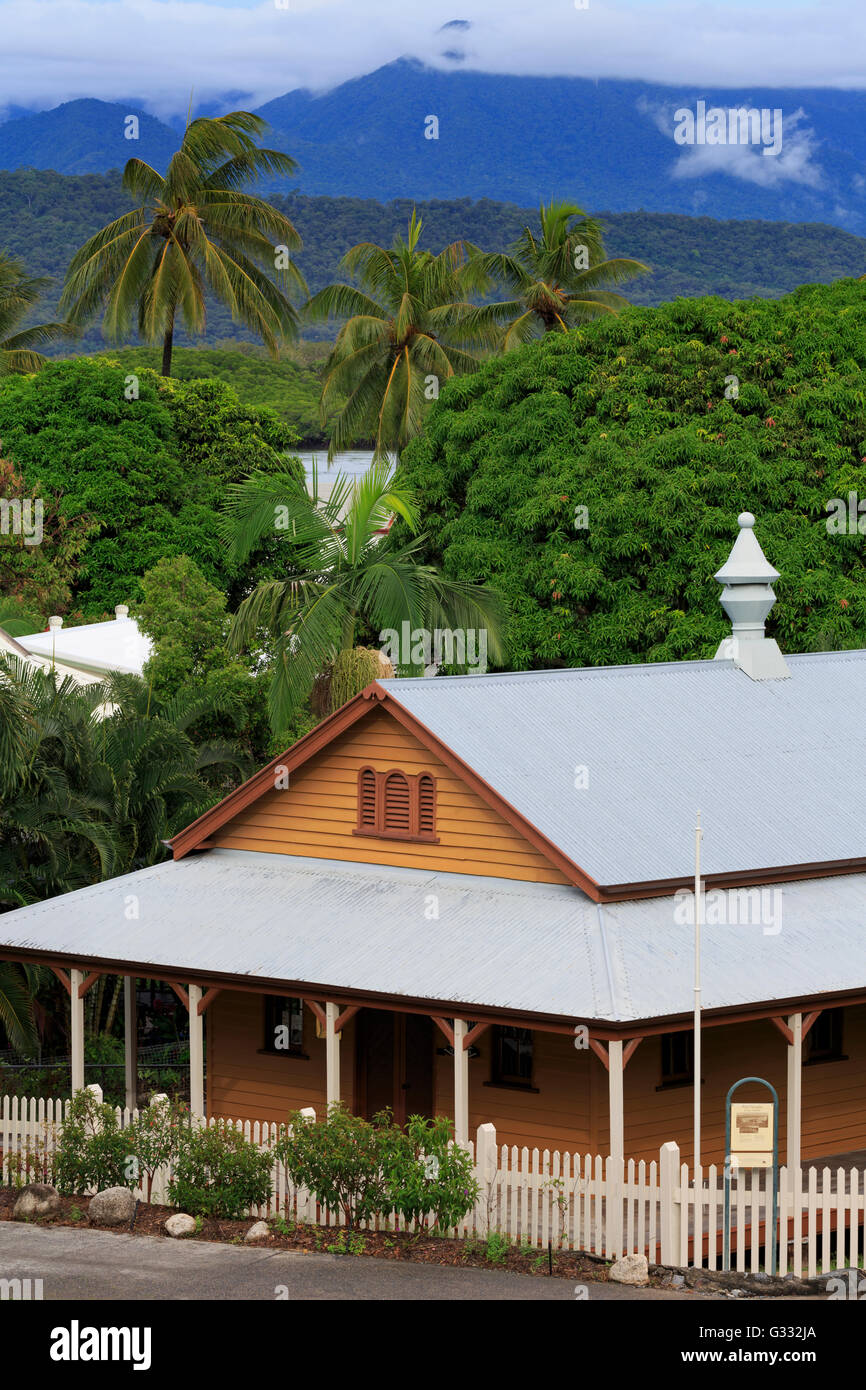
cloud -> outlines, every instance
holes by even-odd
[[[674,179],[696,179],[721,174],[768,188],[777,188],[788,181],[819,190],[824,185],[824,176],[816,160],[818,141],[814,131],[806,123],[806,115],[802,108],[788,113],[781,108],[781,123],[777,128],[775,115],[768,120],[766,144],[773,132],[779,130],[781,148],[777,154],[764,154],[761,145],[737,142],[734,135],[730,143],[674,145],[675,110],[679,103],[656,103],[640,97],[636,106],[672,144],[678,155],[670,171]],[[708,112],[717,103],[708,99],[705,106]],[[696,103],[689,108],[695,114]]]
[[[185,111],[191,86],[201,101],[242,90],[254,106],[298,87],[323,90],[403,56],[414,56],[446,70],[456,66],[445,54],[450,49],[462,56],[460,67],[500,73],[631,78],[665,84],[716,87],[825,85],[856,88],[866,86],[866,7],[858,0],[800,3],[796,0],[732,0],[710,7],[705,0],[591,0],[584,11],[563,0],[381,0],[284,0],[197,0],[0,0],[0,31],[5,103],[37,108],[82,96],[142,101],[159,115]]]

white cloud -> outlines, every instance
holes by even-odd
[[[191,86],[203,101],[231,90],[244,92],[255,105],[300,86],[322,90],[407,54],[444,67],[456,66],[441,56],[447,48],[464,52],[463,66],[491,72],[633,78],[664,83],[715,86],[866,86],[866,9],[860,0],[816,0],[811,4],[774,0],[708,5],[705,0],[591,0],[588,10],[576,10],[570,0],[319,0],[289,0],[285,10],[273,0],[45,0],[0,0],[0,47],[6,103],[38,107],[81,96],[145,100],[158,114],[185,109]],[[447,20],[471,19],[472,29],[440,31]]]

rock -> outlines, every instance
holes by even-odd
[[[648,1264],[646,1256],[642,1255],[626,1255],[617,1260],[610,1268],[609,1277],[611,1281],[623,1284],[642,1286],[649,1283]]]
[[[29,1185],[20,1193],[15,1202],[12,1215],[12,1220],[26,1220],[34,1217],[48,1215],[59,1209],[60,1205],[60,1199],[58,1193],[52,1186],[40,1183],[34,1183]]]
[[[180,1238],[196,1233],[196,1220],[188,1214],[178,1213],[168,1218],[164,1224],[167,1234],[174,1238]]]
[[[135,1198],[130,1188],[115,1186],[97,1193],[91,1200],[89,1206],[89,1219],[92,1224],[104,1226],[113,1226],[131,1222],[135,1211]]]
[[[672,1286],[679,1288],[685,1286],[685,1277],[681,1274],[674,1274],[671,1280]]]
[[[270,1229],[265,1221],[259,1220],[251,1227],[244,1237],[244,1243],[250,1243],[267,1237],[271,1234]]]

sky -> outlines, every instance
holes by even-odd
[[[606,0],[0,0],[0,102],[39,110],[85,95],[109,100],[136,99],[162,117],[187,109],[191,87],[200,101],[236,92],[252,107],[299,87],[320,91],[406,55],[445,68],[464,67],[499,73],[637,78],[655,82],[711,86],[819,86],[866,88],[866,0]],[[470,28],[442,27],[452,21],[467,21]]]

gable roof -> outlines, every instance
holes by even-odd
[[[386,709],[447,763],[584,891],[597,901],[669,892],[692,877],[695,812],[701,811],[703,828],[702,869],[707,882],[743,883],[853,871],[866,861],[866,650],[788,657],[789,680],[755,681],[728,659],[494,675],[385,680],[374,684],[171,841],[178,859],[272,785],[276,767],[296,768],[375,707]],[[585,769],[586,786],[575,786],[576,770]]]
[[[703,829],[702,871],[710,881],[808,866],[838,866],[842,872],[866,862],[866,650],[787,656],[789,679],[755,681],[728,659],[480,676],[382,681],[383,688],[452,748],[598,884],[608,888],[687,881],[693,870],[694,825],[700,809]],[[575,768],[586,768],[586,788],[575,788]]]

